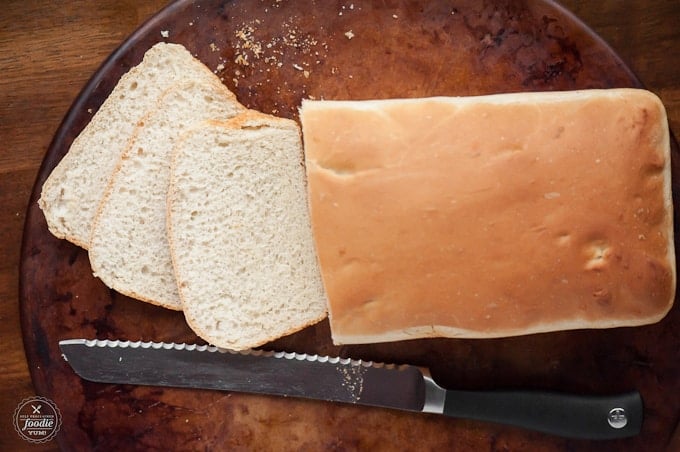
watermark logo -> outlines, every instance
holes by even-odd
[[[14,413],[13,420],[15,429],[22,439],[32,443],[44,443],[53,439],[60,429],[62,420],[60,411],[56,405],[52,400],[42,397],[31,397],[23,400],[17,407]]]

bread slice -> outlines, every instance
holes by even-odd
[[[168,195],[168,230],[172,259],[186,320],[197,334],[214,345],[235,350],[251,348],[296,331],[323,319],[326,314],[326,302],[315,254],[308,213],[301,141],[297,122],[249,111],[226,122],[210,122],[189,131],[174,151]]]
[[[157,105],[143,117],[114,172],[95,217],[89,247],[89,256],[94,274],[110,287],[126,295],[167,308],[180,310],[181,306],[173,271],[166,231],[166,195],[169,181],[171,152],[180,134],[196,123],[208,119],[229,119],[245,109],[222,83],[207,81],[190,81],[175,85],[163,95]]]
[[[458,98],[399,99],[379,101],[305,101],[301,109],[312,223],[329,305],[330,324],[334,342],[343,344],[391,341],[424,337],[492,338],[559,330],[643,325],[660,320],[673,305],[676,283],[670,172],[669,131],[664,107],[656,95],[643,90],[614,89],[543,93],[527,93]]]
[[[66,239],[84,248],[88,247],[93,219],[110,177],[137,124],[144,114],[156,104],[162,93],[177,82],[198,79],[218,79],[209,69],[189,53],[183,46],[176,44],[158,43],[147,51],[142,62],[124,75],[90,122],[73,142],[68,152],[52,172],[43,186],[39,205],[45,216],[50,231],[57,237]]]

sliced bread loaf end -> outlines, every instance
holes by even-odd
[[[244,349],[257,346],[315,323],[326,317],[326,302],[314,249],[307,205],[305,177],[299,128],[293,121],[249,111],[226,122],[209,122],[187,133],[174,151],[168,195],[168,233],[174,269],[187,322],[201,337],[215,345],[232,349]]]

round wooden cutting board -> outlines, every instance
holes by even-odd
[[[680,413],[680,307],[676,306],[662,322],[645,327],[562,332],[492,340],[418,340],[398,343],[333,347],[326,321],[264,347],[273,349],[344,356],[393,363],[409,363],[429,367],[437,381],[445,387],[467,389],[546,389],[596,395],[639,390],[645,402],[645,421],[641,435],[632,439],[603,442],[569,440],[514,428],[444,417],[346,405],[223,392],[96,384],[79,379],[59,354],[59,339],[83,338],[200,342],[187,326],[181,313],[168,311],[123,296],[109,289],[92,275],[86,251],[51,235],[37,204],[42,184],[122,75],[140,61],[145,51],[159,40],[183,44],[218,75],[245,106],[295,120],[302,98],[353,99],[489,94],[511,92],[640,86],[636,78],[607,45],[564,9],[548,1],[346,1],[201,1],[179,0],[157,14],[119,47],[95,74],[74,103],[55,136],[42,165],[27,214],[21,264],[21,313],[26,351],[37,393],[53,399],[64,417],[58,443],[65,450],[598,450],[662,450]],[[680,178],[674,165],[674,182]]]

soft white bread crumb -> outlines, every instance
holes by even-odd
[[[166,195],[169,181],[171,152],[180,134],[197,122],[208,119],[227,119],[246,109],[224,85],[204,76],[202,81],[185,82],[174,86],[162,96],[158,105],[145,115],[115,170],[95,218],[89,248],[89,256],[93,271],[105,284],[123,294],[171,309],[182,309],[173,272],[166,232]]]
[[[39,205],[45,216],[49,229],[56,237],[66,239],[84,248],[88,247],[93,219],[110,177],[122,153],[126,147],[139,121],[146,112],[157,103],[162,93],[175,83],[208,77],[217,78],[209,69],[191,55],[182,45],[159,43],[147,51],[142,62],[124,75],[90,122],[74,141],[68,152],[55,168],[43,186]]]
[[[248,349],[301,329],[324,318],[326,314],[326,302],[315,255],[307,206],[301,142],[298,125],[292,121],[249,111],[229,121],[206,123],[187,133],[174,152],[168,196],[168,231],[174,268],[186,319],[194,331],[212,344],[231,349]]]

